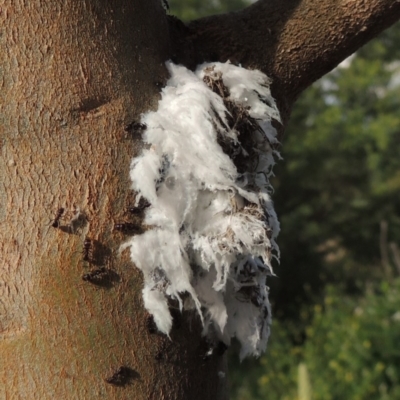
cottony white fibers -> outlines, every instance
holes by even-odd
[[[177,299],[182,308],[196,308],[203,322],[204,332],[214,339],[230,343],[231,337],[237,337],[242,345],[241,357],[251,354],[258,355],[265,349],[270,329],[270,309],[266,276],[272,274],[271,262],[272,252],[279,257],[275,239],[280,228],[269,194],[271,190],[269,182],[275,155],[279,156],[273,148],[277,142],[275,129],[271,125],[271,119],[279,120],[279,113],[270,92],[268,78],[259,71],[245,69],[225,62],[200,65],[194,73],[182,66],[167,63],[171,77],[163,91],[158,110],[143,115],[141,122],[148,125],[142,140],[149,145],[132,163],[130,173],[133,188],[138,194],[137,201],[143,196],[152,205],[146,210],[145,223],[152,227],[141,235],[133,236],[122,248],[130,247],[132,261],[143,271],[145,284],[143,294],[145,307],[153,315],[159,331],[169,334],[173,322],[168,307],[168,296]],[[190,293],[189,300],[181,301],[181,293]],[[242,133],[239,128],[243,121],[247,131]],[[228,88],[224,92],[217,88]]]

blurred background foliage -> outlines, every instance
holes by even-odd
[[[278,277],[270,280],[274,317],[272,333],[266,354],[257,360],[245,360],[240,364],[233,345],[230,360],[231,400],[337,400],[400,399],[400,292],[400,110],[400,24],[396,24],[306,90],[296,103],[283,141],[282,154],[285,160],[276,167],[274,203],[281,221],[281,232],[278,240],[281,250],[281,264],[274,267]],[[238,10],[252,1],[239,0],[170,0],[171,13],[186,21],[212,14]]]

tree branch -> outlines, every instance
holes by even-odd
[[[206,61],[223,61],[230,60],[248,67],[260,69],[273,79],[273,94],[277,100],[285,123],[289,116],[291,107],[301,92],[315,81],[331,70],[347,57],[400,18],[400,0],[261,0],[240,12],[208,17],[191,22],[184,31],[182,27],[180,33],[184,33],[191,60],[186,55],[185,64],[196,64]],[[182,50],[174,52],[181,54]]]

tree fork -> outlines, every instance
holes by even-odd
[[[185,28],[176,29],[176,22],[171,19],[170,23],[181,40],[175,40],[181,48],[183,42],[187,43],[184,51],[180,48],[173,49],[177,58],[190,67],[205,61],[232,61],[246,67],[259,69],[273,80],[272,93],[279,106],[284,127],[289,119],[291,108],[301,92],[378,34],[400,19],[400,2],[391,0],[284,0],[260,0],[242,11],[203,18],[189,23]]]

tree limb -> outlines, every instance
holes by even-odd
[[[385,29],[400,19],[400,0],[261,0],[240,12],[203,18],[190,23],[185,31],[181,28],[180,34],[184,32],[186,44],[186,64],[196,64],[206,61],[223,61],[230,60],[248,67],[260,69],[273,79],[273,93],[279,104],[284,123],[287,121],[292,105],[302,91],[336,66],[343,60]],[[192,59],[189,63],[187,53]],[[183,50],[177,52],[182,55]]]

